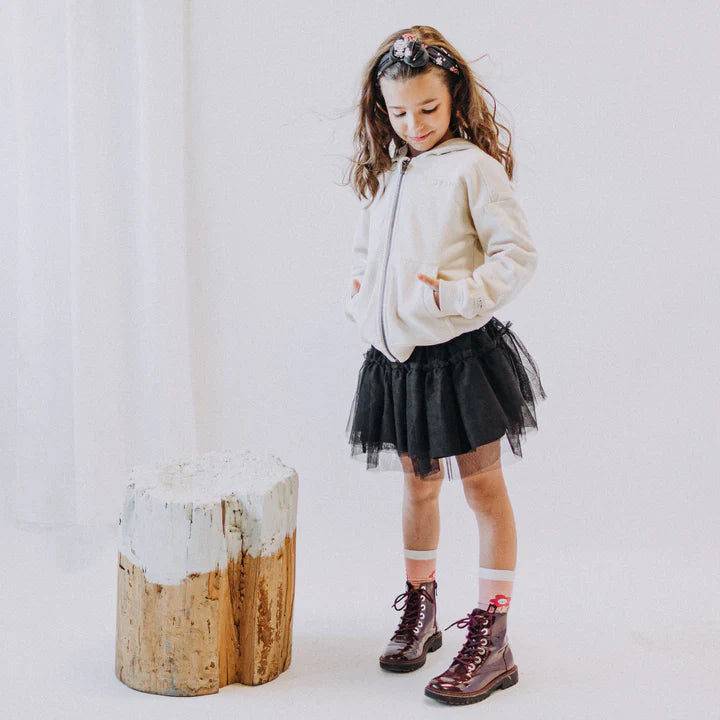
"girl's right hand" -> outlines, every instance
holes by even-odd
[[[359,292],[361,285],[359,281],[355,279],[353,281],[353,286],[355,291],[353,294],[353,296]]]

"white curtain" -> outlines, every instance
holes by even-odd
[[[9,372],[3,378],[3,468],[6,506],[16,523],[98,523],[115,521],[129,465],[196,450],[189,350],[186,209],[185,16],[180,2],[16,2],[2,7],[4,94],[10,102],[3,113],[4,157],[9,182],[2,195],[4,225],[2,295],[4,351]]]

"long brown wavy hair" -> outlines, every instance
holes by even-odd
[[[492,93],[480,83],[458,51],[432,26],[416,25],[393,33],[382,42],[374,55],[365,65],[358,104],[358,123],[353,137],[354,152],[342,185],[351,185],[359,199],[370,198],[371,204],[379,190],[379,175],[390,168],[392,163],[391,144],[396,148],[404,142],[395,132],[391,125],[383,95],[375,78],[377,65],[381,58],[404,33],[414,33],[421,42],[445,48],[456,62],[460,71],[459,76],[429,61],[425,66],[414,68],[403,62],[395,62],[384,71],[383,77],[393,80],[404,80],[429,72],[439,72],[450,94],[452,106],[450,126],[453,136],[467,139],[503,164],[508,178],[512,181],[514,162],[510,148],[512,140],[510,130],[496,120],[497,103]],[[508,140],[507,145],[502,145],[499,138],[501,130],[507,132]],[[491,113],[483,93],[492,98],[493,108]]]

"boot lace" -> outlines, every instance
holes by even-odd
[[[488,653],[488,636],[490,632],[489,626],[494,608],[491,604],[489,610],[485,611],[476,608],[466,616],[450,624],[445,630],[455,625],[459,628],[469,627],[464,645],[455,657],[454,662],[465,667],[467,672],[470,673],[482,664]]]
[[[409,643],[414,639],[416,630],[421,627],[425,614],[421,598],[425,598],[432,603],[432,598],[424,588],[419,588],[409,585],[408,589],[396,597],[392,605],[397,611],[404,610],[404,612],[398,627],[392,638],[402,638],[407,639]],[[398,605],[401,600],[404,600],[404,604]]]

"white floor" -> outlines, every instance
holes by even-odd
[[[519,669],[520,683],[471,706],[445,706],[422,695],[426,681],[446,667],[463,642],[464,632],[454,627],[444,633],[444,644],[416,673],[392,674],[380,670],[376,659],[400,617],[390,604],[404,588],[399,525],[390,525],[399,507],[379,491],[387,475],[377,475],[360,494],[356,485],[307,487],[299,508],[297,574],[292,663],[288,670],[272,682],[256,687],[233,685],[215,695],[192,698],[155,696],[128,689],[114,675],[116,588],[116,526],[45,531],[4,528],[1,538],[5,549],[2,596],[2,718],[32,720],[88,717],[115,718],[365,718],[437,717],[441,714],[531,719],[583,718],[692,719],[720,718],[720,623],[715,612],[718,594],[715,549],[679,542],[677,533],[637,535],[641,542],[583,533],[583,519],[564,521],[561,533],[531,519],[542,515],[537,490],[514,491],[520,551],[508,633]],[[442,629],[473,608],[475,579],[468,569],[476,552],[472,517],[463,511],[461,487],[445,484],[442,497],[444,516],[438,566],[438,613]],[[339,497],[367,519],[348,532],[340,514],[331,512]],[[529,483],[520,470],[517,482]]]

